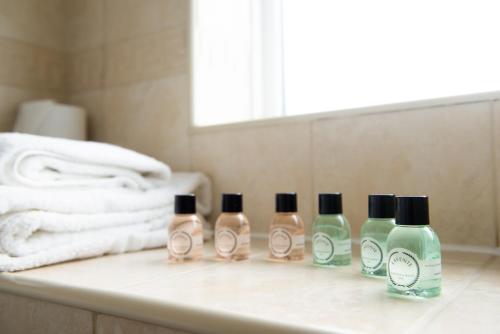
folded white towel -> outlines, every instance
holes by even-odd
[[[74,259],[165,246],[167,239],[166,228],[173,215],[174,194],[195,192],[197,196],[197,212],[202,215],[209,214],[211,209],[211,188],[209,179],[201,173],[173,173],[171,178],[164,187],[145,191],[106,189],[83,189],[76,191],[62,189],[40,190],[0,186],[0,253],[0,271],[14,271],[27,269]]]
[[[175,194],[195,191],[199,194],[198,198],[197,211],[203,215],[210,213],[211,205],[210,183],[207,177],[200,173],[174,173],[164,186],[143,191],[110,188],[106,189],[86,188],[53,188],[47,189],[0,186],[0,214],[22,211],[33,210],[73,214],[78,213],[95,213],[128,212],[157,208],[172,205]]]
[[[0,134],[0,271],[17,271],[70,260],[112,253],[118,253],[162,246],[166,245],[167,235],[166,228],[173,215],[174,194],[196,192],[198,213],[208,215],[211,209],[211,188],[209,179],[201,173],[171,173],[169,167],[154,159],[126,149],[107,144],[16,134]]]
[[[96,187],[117,187],[135,189],[150,189],[168,179],[171,173],[170,168],[164,164],[152,158],[124,148],[108,144],[13,133],[0,133],[0,184],[15,186],[40,187],[79,187],[83,186]]]

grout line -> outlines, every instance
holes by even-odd
[[[225,131],[230,129],[237,131],[245,128],[254,127],[271,126],[309,121],[319,121],[350,117],[355,117],[367,115],[406,112],[431,108],[439,108],[475,104],[480,103],[500,101],[500,91],[482,93],[424,100],[382,105],[327,111],[317,112],[308,114],[292,115],[281,117],[274,117],[228,123],[222,124],[199,126],[191,125],[190,132],[196,133]]]
[[[97,334],[97,319],[98,313],[93,311],[91,311],[92,317],[92,332],[93,334]]]
[[[229,262],[220,261],[216,261],[216,262],[208,264],[204,266],[195,268],[190,270],[178,272],[179,273],[172,274],[165,276],[162,275],[161,278],[168,278],[182,275],[186,274],[190,274],[194,272],[202,271],[208,268],[211,268],[223,265]],[[141,282],[137,282],[124,285],[119,287],[120,290],[130,288],[139,285],[143,284],[145,281],[139,281]],[[266,254],[266,251],[262,250],[264,251],[256,252],[252,253],[249,260],[252,260],[253,258],[261,256]],[[155,275],[150,278],[147,279],[147,282],[155,281],[156,280],[160,278],[160,277]]]
[[[460,252],[472,253],[483,254],[487,254],[496,256],[500,256],[500,247],[473,246],[469,245],[449,244],[442,244],[441,249],[445,251]],[[251,234],[253,239],[262,240],[267,240],[269,234],[261,232],[256,232]],[[360,244],[360,238],[352,238],[352,243],[356,245]],[[310,235],[305,236],[306,241],[311,241],[312,239]]]
[[[476,246],[467,245],[451,244],[443,244],[442,246],[441,244],[441,249],[446,251],[461,252],[471,253],[486,254],[500,256],[500,248],[496,247]]]
[[[314,220],[315,214],[315,206],[316,186],[315,181],[316,177],[315,173],[316,169],[315,158],[315,143],[314,126],[315,122],[312,120],[308,122],[309,126],[309,156],[310,178],[311,189],[312,193],[311,192],[312,199],[311,200],[312,205],[310,209],[310,217]],[[311,222],[311,228],[313,223]]]
[[[496,246],[500,248],[499,231],[498,202],[497,184],[498,184],[496,167],[497,163],[496,148],[495,123],[495,102],[491,100],[490,105],[490,122],[491,148],[491,155],[492,159],[491,164],[492,168],[493,188],[493,209],[494,207],[493,218],[495,235],[494,237]]]
[[[451,295],[433,307],[421,317],[416,320],[413,326],[404,332],[404,334],[414,334],[421,333],[435,319],[453,302],[461,295],[463,291],[475,281],[477,280],[484,270],[486,268],[494,261],[494,258],[491,258],[479,268],[471,277],[456,288],[455,291],[450,294]]]
[[[167,279],[173,277],[182,275],[186,274],[190,274],[194,272],[197,272],[205,270],[207,268],[215,267],[225,263],[223,262],[219,262],[215,263],[209,264],[205,266],[199,267],[189,270],[176,273],[165,276],[162,276],[162,278]],[[137,286],[145,283],[146,282],[150,282],[158,279],[160,277],[155,275],[147,280],[128,284],[119,287],[119,291],[129,288]]]
[[[216,261],[216,262],[209,264],[189,270],[176,273],[165,276],[161,276],[162,279],[168,279],[172,277],[203,271],[207,269],[217,267],[228,263],[224,261]],[[119,291],[139,285],[146,283],[144,282],[149,282],[154,281],[160,278],[159,276],[155,275],[145,281],[143,281],[127,284],[119,287]],[[250,260],[254,259],[261,256],[266,255],[266,251],[262,251],[258,252],[255,252],[251,254]]]

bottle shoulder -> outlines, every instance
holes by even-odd
[[[347,219],[343,214],[339,214],[335,215],[318,215],[315,219],[313,223],[313,226],[318,226],[331,225],[341,227],[350,227],[349,221]]]
[[[377,233],[384,233],[388,234],[396,225],[395,223],[395,219],[391,218],[381,219],[383,218],[368,218],[363,224],[361,228],[361,236],[362,238],[364,234]]]
[[[271,225],[292,225],[300,227],[304,227],[304,223],[302,219],[298,213],[275,213],[272,219]]]
[[[387,241],[387,245],[388,249],[399,248],[405,248],[420,253],[434,251],[440,251],[440,242],[438,236],[430,226],[406,226],[396,225],[389,234]]]
[[[249,222],[247,217],[242,213],[221,213],[217,219],[216,222],[215,226],[217,227],[232,226],[237,225],[242,226],[249,225]]]
[[[420,225],[416,226],[404,225],[396,225],[391,232],[394,236],[409,237],[414,237],[431,238],[429,239],[437,238],[437,235],[433,229],[428,225]]]
[[[202,226],[203,224],[199,216],[195,214],[176,214],[172,219],[169,225],[170,230],[175,228],[181,225],[185,225]]]

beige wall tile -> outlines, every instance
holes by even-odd
[[[188,7],[189,1],[182,0],[104,0],[106,13],[106,42],[113,42],[119,41],[153,33],[169,28],[176,27],[185,27],[188,19]]]
[[[214,200],[216,212],[214,218],[220,211],[220,192],[242,192],[244,196],[244,210],[250,220],[252,232],[267,233],[274,210],[274,196],[276,192],[298,192],[299,210],[306,225],[306,233],[310,232],[312,216],[312,208],[311,204],[312,192],[310,160],[310,124],[305,122],[273,126],[251,127],[239,129],[228,129],[215,132],[197,133],[192,136],[192,161],[194,170],[201,171],[212,177],[214,184]]]
[[[2,334],[32,333],[43,334],[61,333],[84,334],[92,334],[93,330],[92,312],[42,301],[8,294],[0,293],[0,324]]]
[[[49,0],[45,1],[31,0],[0,0],[0,125],[0,131],[11,131],[14,123],[17,105],[21,102],[32,99],[41,98],[65,98],[67,57],[64,51],[65,45],[65,19],[64,0]]]
[[[491,134],[491,116],[489,102],[455,106],[393,113],[344,117],[314,122],[314,193],[325,191],[340,191],[344,193],[345,212],[353,227],[354,237],[359,236],[360,227],[367,215],[367,197],[368,193],[426,194],[430,196],[431,222],[443,243],[495,246],[495,239]]]
[[[467,285],[463,291],[428,323],[414,333],[427,333],[431,334],[436,333],[496,333],[499,331],[498,318],[498,301],[500,298],[500,258],[497,257],[489,266],[485,268],[471,284]]]
[[[88,49],[71,53],[69,58],[68,81],[68,89],[72,92],[76,92],[99,89],[103,87],[104,69],[104,50],[101,46],[97,48]]]
[[[65,46],[66,23],[64,0],[14,0],[0,0],[0,36],[6,37],[36,45],[49,47],[63,50]]]
[[[111,44],[107,44],[105,50],[106,59],[105,66],[105,85],[108,86],[137,82],[152,79],[162,78],[187,72],[187,50],[186,31],[184,27],[170,29],[138,38],[118,43]]]
[[[67,27],[66,42],[68,50],[74,51],[98,47],[104,44],[105,27],[104,8],[104,0],[84,0],[82,1],[65,1],[67,15],[66,20]]]
[[[0,62],[2,65],[0,68],[0,84],[9,85],[33,89],[64,91],[66,88],[66,58],[63,52],[51,49],[35,47],[28,44],[0,37]]]
[[[69,96],[68,103],[76,105],[83,107],[87,111],[88,129],[88,136],[90,140],[100,141],[104,141],[105,135],[105,130],[103,122],[103,92],[100,90],[96,90],[92,91],[88,91],[76,93]]]
[[[181,75],[160,80],[143,82],[136,84],[109,88],[104,91],[104,113],[103,126],[105,130],[105,137],[106,141],[124,146],[155,157],[167,163],[175,170],[188,170],[190,166],[188,126],[189,122],[188,103],[188,89],[187,76]]]
[[[96,334],[107,334],[112,333],[129,334],[178,334],[187,333],[180,331],[176,330],[157,326],[145,323],[117,317],[106,315],[98,315],[96,322]]]
[[[493,115],[494,137],[494,153],[495,157],[494,166],[496,182],[495,192],[496,204],[496,219],[497,243],[497,247],[500,247],[500,194],[498,191],[500,184],[500,102],[496,101],[493,105]]]

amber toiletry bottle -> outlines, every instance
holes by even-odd
[[[196,199],[194,194],[175,195],[175,214],[168,228],[168,240],[169,262],[176,263],[198,260],[203,256],[203,225],[196,213]]]
[[[231,260],[244,260],[249,258],[250,252],[250,226],[247,218],[243,213],[243,197],[241,193],[226,193],[222,195],[222,212],[216,221],[215,230],[215,246],[218,259]]]
[[[302,260],[304,257],[304,224],[297,212],[297,197],[296,193],[278,193],[276,196],[276,212],[272,220],[269,233],[269,256],[271,260],[283,262],[289,261]]]

